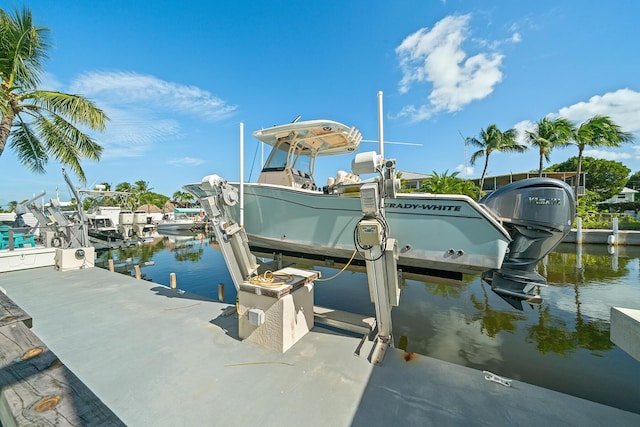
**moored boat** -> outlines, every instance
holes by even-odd
[[[575,200],[570,188],[563,182],[550,179],[518,184],[492,198],[488,204],[479,203],[466,196],[417,193],[398,194],[385,200],[385,216],[388,223],[388,234],[398,240],[399,254],[398,267],[437,276],[460,278],[462,273],[485,273],[499,270],[507,259],[510,269],[525,273],[507,275],[496,281],[502,287],[508,286],[508,280],[516,280],[514,294],[529,294],[531,283],[543,283],[544,279],[532,273],[536,262],[549,252],[568,232],[575,212]],[[358,148],[362,137],[357,129],[332,121],[316,120],[283,125],[253,132],[256,138],[273,147],[256,183],[242,183],[244,197],[243,222],[252,250],[269,253],[278,252],[328,259],[332,258],[349,259],[354,252],[354,228],[363,215],[358,191],[363,181],[352,163],[353,173],[340,172],[320,189],[314,178],[315,161],[320,157],[328,155],[353,154]],[[211,196],[211,191],[204,178],[202,183],[186,185],[185,189],[200,198]],[[395,161],[376,159],[383,165],[395,165]],[[234,206],[237,221],[241,223],[239,206]],[[545,217],[545,223],[536,223],[535,217]],[[499,201],[509,200],[511,207]],[[377,171],[383,175],[383,166]]]

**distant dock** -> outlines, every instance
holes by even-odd
[[[238,339],[238,320],[228,312],[232,306],[150,282],[96,268],[62,271],[49,267],[0,273],[0,283],[12,300],[33,319],[33,333],[127,426],[225,425],[278,426],[365,426],[379,425],[440,426],[531,425],[640,426],[640,414],[635,414],[513,380],[509,386],[486,380],[483,372],[396,349],[388,351],[382,365],[374,366],[367,359],[370,349],[368,341],[361,349],[360,356],[354,356],[362,337],[316,326],[287,352],[281,353]]]

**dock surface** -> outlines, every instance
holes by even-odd
[[[528,425],[640,426],[639,415],[513,380],[510,387],[485,380],[483,372],[397,349],[389,349],[382,365],[372,366],[367,359],[369,347],[365,345],[359,357],[353,355],[361,339],[317,326],[284,354],[238,340],[238,318],[224,315],[229,305],[146,281],[96,268],[57,272],[52,266],[0,274],[0,283],[12,300],[33,318],[33,331],[60,359],[77,376],[128,426],[227,426],[231,425],[278,426],[369,426],[376,425],[449,426]]]

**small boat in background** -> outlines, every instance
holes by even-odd
[[[175,212],[173,219],[169,220],[165,222],[162,222],[157,225],[157,232],[160,234],[174,234],[179,231],[190,231],[196,228],[196,222],[188,217],[186,213],[182,212]]]

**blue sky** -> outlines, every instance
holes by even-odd
[[[105,149],[100,162],[83,162],[88,184],[148,181],[153,190],[168,195],[214,172],[231,181],[239,178],[239,122],[245,123],[245,179],[256,180],[261,156],[251,131],[290,122],[299,114],[303,120],[327,119],[358,127],[366,139],[377,140],[377,91],[384,92],[384,139],[421,145],[386,144],[384,157],[396,159],[400,170],[425,173],[460,170],[460,176],[479,177],[483,163],[465,171],[464,137],[475,136],[493,122],[501,129],[524,129],[547,115],[561,115],[578,124],[596,114],[608,115],[637,138],[640,134],[640,50],[637,44],[640,1],[624,0],[606,3],[583,1],[464,1],[448,0],[374,1],[152,1],[4,1],[2,7],[9,11],[25,5],[31,8],[36,24],[50,29],[53,46],[41,87],[85,96],[95,101],[110,117],[106,132],[93,136]],[[61,200],[70,199],[57,162],[49,161],[46,175],[35,175],[20,165],[8,147],[0,158],[0,205],[29,198],[45,189],[51,199],[59,186]],[[532,150],[525,154],[495,154],[490,157],[488,175],[536,170],[539,156]],[[621,149],[589,150],[586,155],[621,161],[634,172],[640,170],[640,140]],[[335,157],[317,166],[316,180],[321,185],[339,169],[349,170],[351,157]],[[553,151],[552,164],[578,154],[575,146]],[[376,150],[377,143],[361,143],[361,151]]]

